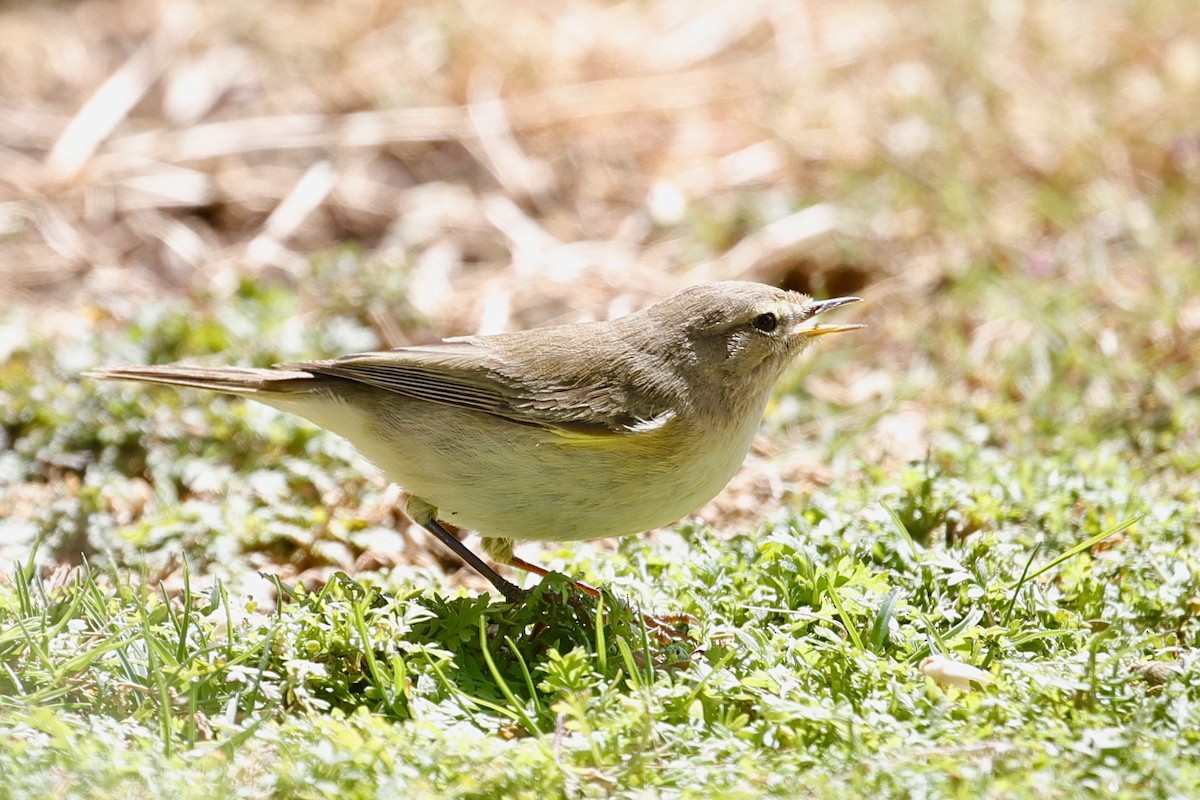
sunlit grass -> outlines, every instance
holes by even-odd
[[[1200,358],[1199,5],[1173,0],[1007,2],[571,5],[553,11],[462,1],[433,7],[275,4],[197,7],[190,49],[248,58],[239,82],[216,86],[211,116],[234,122],[297,113],[324,115],[334,130],[347,112],[456,107],[498,81],[513,141],[478,121],[420,140],[312,148],[250,149],[174,164],[175,149],[141,156],[126,134],[195,132],[157,100],[189,72],[171,67],[69,187],[35,173],[58,130],[14,131],[23,124],[62,124],[144,39],[142,7],[94,32],[92,4],[18,5],[5,12],[6,161],[16,199],[4,205],[0,357],[0,797],[829,797],[1147,797],[1200,795]],[[603,549],[578,544],[545,553],[559,568],[607,588],[600,608],[555,577],[520,609],[489,597],[423,538],[411,538],[386,486],[345,443],[289,416],[229,398],[79,380],[95,364],[207,360],[260,366],[466,332],[499,314],[509,327],[613,310],[708,263],[706,277],[749,276],[821,295],[862,294],[853,316],[870,327],[813,349],[782,382],[766,419],[771,489],[717,529],[695,522]],[[309,254],[264,265],[245,258],[247,242],[316,157],[332,161],[340,187],[281,244]],[[200,207],[129,193],[121,168],[133,159],[137,186],[180,168],[219,195]],[[822,233],[766,242],[744,266],[720,260],[731,249],[815,206],[834,222]],[[643,632],[626,604],[699,618],[692,640],[665,644]],[[930,654],[986,669],[988,686],[945,688],[920,670]],[[549,169],[549,185],[522,186],[513,165]]]

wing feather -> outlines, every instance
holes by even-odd
[[[533,365],[523,364],[490,346],[495,337],[446,340],[442,343],[351,355],[332,360],[280,365],[284,368],[346,379],[412,398],[482,412],[523,424],[545,428],[574,441],[617,434],[644,433],[658,428],[675,416],[669,404],[654,401],[631,386],[591,379],[597,371],[582,369],[571,353],[557,360],[552,347]]]

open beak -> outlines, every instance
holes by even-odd
[[[819,324],[797,330],[795,334],[808,338],[814,338],[829,334],[865,328],[865,324],[839,324],[823,325]],[[850,296],[820,301],[811,304],[809,318],[841,306],[856,302],[860,302],[862,298]]]

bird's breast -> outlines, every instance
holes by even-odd
[[[317,421],[347,438],[391,480],[437,509],[439,518],[487,537],[553,541],[580,540],[637,533],[670,524],[698,509],[721,491],[740,465],[758,427],[758,416],[732,425],[716,425],[681,414],[649,430],[600,434],[557,432],[480,413],[431,404],[390,399],[386,411],[343,406],[335,416]]]

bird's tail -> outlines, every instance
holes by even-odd
[[[312,373],[298,370],[224,367],[199,367],[179,365],[141,366],[134,365],[92,369],[82,374],[86,377],[104,380],[127,380],[147,383],[203,389],[243,396],[251,396],[261,393],[277,394],[309,391],[313,388],[316,378]]]

